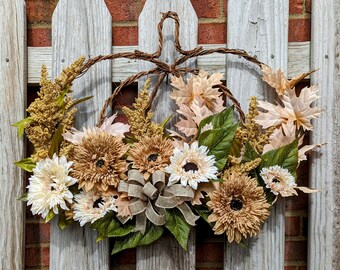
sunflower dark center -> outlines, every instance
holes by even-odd
[[[96,162],[96,167],[100,167],[101,168],[105,163],[106,162],[102,159],[98,159]]]
[[[191,162],[186,163],[183,167],[183,169],[187,172],[191,170],[192,171],[198,171],[198,167],[195,163]]]
[[[230,203],[230,208],[235,211],[238,211],[242,209],[243,207],[243,203],[240,199],[234,198],[233,198]]]
[[[147,159],[150,163],[152,161],[155,162],[156,161],[159,155],[157,153],[153,153],[149,155]]]
[[[276,178],[275,178],[271,181],[274,183],[280,183],[280,180]]]
[[[99,208],[99,204],[103,203],[105,201],[101,198],[97,199],[93,204],[93,208]]]

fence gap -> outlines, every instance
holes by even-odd
[[[161,12],[173,11],[178,13],[180,21],[180,40],[183,49],[191,49],[197,47],[198,20],[195,12],[189,0],[173,0],[169,1],[159,0],[147,0],[143,10],[140,15],[138,24],[139,26],[139,50],[151,53],[156,52],[158,45],[158,40],[157,25],[161,18]],[[195,269],[195,234],[192,232],[189,242],[187,251],[184,251],[172,236],[164,236],[155,243],[149,246],[137,248],[137,270],[154,269],[184,270]],[[155,101],[156,102],[154,108],[156,108],[154,116],[156,121],[160,122],[173,113],[176,109],[175,104],[171,101],[169,97],[171,90],[170,82],[166,79],[162,84]],[[160,59],[169,63],[173,63],[175,58],[178,56],[174,46],[174,23],[171,19],[164,22],[163,35],[164,33],[163,52]],[[148,70],[155,65],[142,61],[139,65],[139,71]],[[189,66],[194,67],[196,64],[196,60],[186,62],[185,66]],[[139,88],[143,87],[145,79],[139,81]]]
[[[236,48],[243,49],[252,55],[256,55],[259,60],[268,64],[275,69],[280,67],[287,73],[288,35],[288,0],[283,1],[277,0],[267,0],[263,1],[251,0],[246,1],[228,0],[228,11],[227,34],[228,48]],[[284,200],[280,199],[273,208],[271,216],[263,227],[260,234],[257,239],[253,239],[247,240],[248,248],[243,248],[235,244],[230,244],[226,242],[224,260],[224,269],[250,270],[255,269],[284,269]],[[253,95],[257,96],[259,100],[267,99],[271,97],[270,92],[273,89],[267,89],[260,77],[259,69],[241,59],[232,56],[228,56],[227,69],[227,85],[241,103],[242,108],[247,112],[249,99]]]
[[[110,54],[112,49],[112,20],[104,0],[60,0],[52,17],[52,77],[54,78],[60,74],[63,68],[67,66],[84,54],[86,58],[102,54]],[[50,266],[50,270],[69,269],[74,269],[91,270],[95,269],[105,270],[109,270],[109,242],[106,240],[96,243],[97,232],[88,228],[79,228],[79,224],[74,224],[64,231],[60,231],[57,224],[57,219],[51,225]],[[76,128],[89,127],[93,127],[97,122],[100,110],[103,105],[105,100],[112,93],[112,68],[110,60],[95,65],[86,74],[86,75],[76,80],[73,85],[74,97],[78,98],[93,95],[92,99],[78,106],[78,110],[76,124]]]
[[[16,128],[10,125],[23,119],[25,115],[27,79],[26,28],[26,10],[25,1],[21,0],[2,0],[0,8],[0,92],[2,96],[0,100],[0,146],[2,154],[0,161],[1,176],[0,181],[0,249],[1,253],[0,260],[0,269],[24,269],[24,248],[25,240],[24,235],[25,227],[25,217],[24,204],[16,199],[24,193],[24,172],[13,164],[15,162],[24,158],[24,148],[23,137],[19,141]]]
[[[321,98],[315,103],[323,109],[320,118],[315,121],[313,132],[311,134],[311,139],[312,143],[325,143],[320,150],[313,154],[310,170],[310,186],[317,188],[320,192],[310,196],[308,247],[308,269],[314,270],[319,269],[340,269],[340,263],[339,259],[340,249],[340,183],[339,179],[340,169],[339,161],[340,149],[340,123],[339,125],[340,113],[339,103],[340,97],[340,24],[339,16],[340,8],[340,1],[335,0],[327,1],[314,0],[312,7],[311,69],[320,69],[311,76],[311,84],[319,85]]]

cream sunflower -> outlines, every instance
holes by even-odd
[[[217,179],[216,174],[218,170],[216,166],[214,166],[215,161],[215,157],[211,155],[208,155],[208,148],[205,146],[198,146],[198,142],[196,141],[189,145],[185,143],[183,149],[175,148],[173,156],[170,157],[171,163],[168,167],[165,168],[165,172],[170,174],[168,186],[170,186],[180,181],[183,186],[189,185],[194,189],[198,189],[198,183],[205,182],[209,182],[209,179]]]
[[[68,188],[76,183],[77,179],[68,175],[71,171],[72,162],[67,162],[65,155],[59,158],[55,153],[52,159],[47,158],[38,162],[33,170],[33,175],[29,178],[28,193],[28,205],[32,205],[31,210],[34,215],[39,214],[45,219],[51,208],[55,214],[58,214],[60,208],[65,210],[69,210],[67,203],[72,204],[73,195]]]
[[[260,173],[260,174],[266,185],[266,187],[270,189],[272,193],[276,195],[280,194],[282,197],[286,197],[294,195],[298,195],[295,189],[297,186],[294,176],[286,169],[281,167],[277,165],[266,168],[263,168]]]
[[[107,191],[109,187],[117,187],[120,180],[126,179],[127,163],[122,157],[128,151],[128,146],[122,142],[122,138],[113,136],[105,132],[101,132],[99,133],[92,133],[82,139],[82,143],[75,145],[73,159],[74,163],[73,170],[74,168],[73,174],[79,181],[79,188],[83,188],[87,192],[93,189],[100,191]]]
[[[142,138],[139,142],[134,144],[131,149],[129,153],[129,158],[132,162],[132,167],[138,170],[144,174],[144,178],[148,179],[151,174],[158,170],[164,170],[165,166],[166,168],[170,162],[170,157],[173,153],[174,148],[171,140],[163,138],[161,135],[159,135],[152,137],[146,137]]]
[[[99,195],[92,191],[88,192],[82,191],[74,197],[75,201],[74,208],[73,206],[74,212],[73,219],[79,222],[81,227],[88,223],[92,223],[101,218],[105,216],[107,213],[112,211],[117,212],[117,208],[115,204],[116,200],[115,196],[103,196]]]
[[[261,224],[269,217],[270,213],[269,209],[270,205],[267,201],[262,187],[258,186],[256,180],[245,175],[241,175],[234,173],[225,178],[225,182],[221,183],[219,189],[209,194],[210,200],[207,204],[212,211],[212,213],[208,218],[208,222],[215,222],[213,229],[216,235],[226,233],[229,242],[235,241],[238,243],[241,241],[242,237],[255,236],[259,233]]]

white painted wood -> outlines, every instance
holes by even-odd
[[[24,148],[23,139],[18,139],[16,128],[10,125],[25,118],[27,76],[26,47],[26,23],[25,2],[22,0],[2,0],[0,4],[0,90],[2,96],[0,100],[0,147],[1,151],[0,170],[0,269],[24,269],[24,239],[25,213],[23,203],[17,200],[24,191],[24,171],[16,167],[13,163],[24,158]]]
[[[297,75],[311,70],[310,63],[310,42],[308,41],[306,42],[290,42],[288,45],[288,78],[292,78]]]
[[[147,0],[139,19],[139,50],[144,52],[153,53],[157,50],[158,44],[158,40],[157,25],[161,18],[161,12],[165,12],[170,11],[177,12],[180,20],[180,41],[183,49],[188,50],[197,47],[198,27],[198,20],[194,10],[189,0],[171,0],[167,1],[161,0]],[[163,236],[158,242],[146,247],[141,247],[137,249],[137,270],[153,269],[176,270],[191,270],[195,269],[195,234],[192,232],[188,245],[188,251],[184,251],[172,236]],[[170,82],[166,80],[160,85],[161,91],[159,91],[154,104],[156,109],[154,115],[155,121],[160,122],[173,113],[176,109],[175,105],[169,97],[171,90]],[[164,38],[163,45],[163,50],[160,59],[170,64],[180,55],[175,51],[174,40],[174,34],[175,24],[173,20],[168,19],[164,22],[163,33]],[[139,65],[139,71],[148,70],[155,65],[140,60]],[[186,66],[195,67],[196,63],[195,59],[183,64]],[[145,80],[144,77],[139,83],[139,87],[142,88]]]
[[[321,69],[311,76],[311,83],[319,85],[321,98],[315,103],[324,110],[320,118],[314,122],[314,130],[311,134],[311,139],[313,143],[317,142],[326,144],[317,152],[313,156],[310,168],[310,185],[321,191],[310,196],[308,248],[308,269],[314,270],[321,269],[340,269],[340,173],[339,157],[340,153],[340,109],[339,105],[340,93],[340,0],[334,0],[326,1],[318,0],[314,0],[312,8],[312,30],[311,53],[311,64],[313,69]]]
[[[279,0],[266,0],[262,1],[252,0],[228,0],[228,13],[233,15],[228,17],[228,28],[227,33],[228,47],[244,49],[252,55],[256,55],[259,60],[264,62],[275,68],[281,67],[284,71],[287,71],[288,54],[288,0],[283,1]],[[273,208],[271,216],[263,227],[257,239],[253,239],[247,240],[248,248],[241,248],[235,244],[226,244],[225,249],[225,254],[224,269],[241,270],[246,270],[261,269],[265,270],[274,269],[279,270],[284,268],[284,201],[280,198]],[[267,88],[260,78],[259,69],[237,57],[229,56],[227,66],[227,85],[241,103],[244,110],[247,110],[250,96],[255,95],[260,99],[268,98],[272,89]]]
[[[53,15],[52,22],[52,30],[53,52],[52,57],[53,77],[58,76],[63,68],[67,66],[82,55],[89,57],[101,54],[107,54],[111,53],[112,45],[112,20],[105,4],[104,0],[60,0]],[[105,270],[109,269],[109,244],[107,240],[96,243],[97,233],[89,228],[79,228],[79,224],[75,224],[68,228],[64,231],[60,231],[55,220],[51,227],[50,269],[54,270],[65,269],[72,269],[91,270],[96,269]],[[84,126],[92,127],[97,123],[99,112],[103,105],[106,98],[110,95],[112,90],[111,65],[110,61],[106,61],[98,64],[90,69],[84,76],[74,82],[73,87],[75,97],[83,97],[91,95],[95,97],[78,107],[76,127],[80,128]]]
[[[310,41],[305,42],[290,42],[288,49],[288,77],[291,78],[299,74],[310,70]],[[52,49],[49,47],[28,47],[28,84],[35,84],[39,83],[41,66],[42,64],[46,65],[48,70],[51,70]],[[112,69],[112,78],[113,82],[119,82],[138,72],[138,62],[130,59],[118,59],[113,62]],[[213,54],[211,55],[199,56],[197,59],[197,67],[207,70],[225,73],[225,58],[218,54]],[[131,52],[139,48],[137,46],[113,46],[112,51],[113,53],[126,52]],[[222,47],[226,47],[226,44],[201,44],[198,46],[202,46],[206,49],[212,49]]]

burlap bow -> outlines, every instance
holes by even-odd
[[[152,174],[152,182],[146,182],[142,174],[137,170],[130,170],[128,173],[128,177],[127,181],[121,181],[118,187],[118,192],[126,192],[132,199],[128,207],[133,217],[136,215],[136,231],[140,231],[143,235],[145,233],[147,220],[158,226],[162,226],[166,223],[165,216],[165,209],[176,208],[180,210],[188,224],[195,226],[195,222],[199,217],[195,215],[185,201],[189,201],[193,199],[194,195],[193,189],[189,187],[185,187],[180,184],[177,184],[167,187],[165,183],[165,173],[161,171],[157,171]],[[126,222],[126,220],[121,220],[122,222]]]

